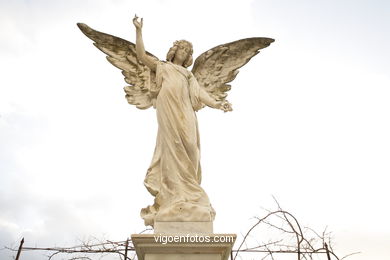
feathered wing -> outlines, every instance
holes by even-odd
[[[127,102],[134,105],[140,109],[146,109],[152,106],[154,97],[150,91],[150,89],[155,89],[156,86],[155,73],[150,70],[147,66],[138,61],[136,54],[135,44],[121,38],[97,31],[82,23],[78,23],[77,25],[84,34],[89,38],[94,41],[94,45],[103,52],[108,55],[107,60],[116,67],[122,70],[122,74],[125,76],[124,80],[130,85],[123,88],[125,90]],[[154,55],[147,53],[149,55],[153,58],[159,60]]]
[[[268,46],[274,41],[274,39],[268,38],[247,38],[214,47],[200,55],[195,61],[192,71],[200,86],[204,88],[216,101],[224,101],[228,93],[225,93],[231,89],[231,87],[228,83],[235,79],[238,73],[238,69],[243,66],[254,56],[259,53],[259,50]]]

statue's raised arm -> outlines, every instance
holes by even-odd
[[[138,22],[138,18],[135,14],[135,16],[133,19],[133,23],[136,28],[136,49],[137,57],[141,62],[147,66],[154,72],[156,71],[157,65],[157,61],[146,54],[143,41],[142,34],[143,18],[139,21]]]

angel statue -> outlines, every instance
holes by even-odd
[[[80,23],[76,24],[86,36],[93,40],[96,47],[107,55],[108,61],[121,70],[125,80],[129,85],[123,88],[128,102],[140,109],[146,109],[153,106],[156,110],[158,125],[158,131],[156,145],[153,157],[145,178],[144,184],[149,192],[155,197],[154,204],[141,210],[141,215],[146,225],[152,226],[157,222],[212,222],[215,216],[215,212],[206,193],[201,187],[200,147],[198,127],[196,112],[206,106],[224,111],[232,111],[231,104],[226,100],[227,92],[232,87],[226,83],[230,83],[236,76],[239,68],[244,65],[263,48],[268,46],[275,40],[268,38],[248,38],[217,46],[200,55],[196,60],[191,71],[187,69],[193,62],[193,48],[191,43],[185,40],[175,41],[167,54],[166,61],[162,61],[150,53],[145,51],[142,35],[143,20],[135,16],[133,21],[136,31],[136,44],[120,38],[94,30],[85,24]]]

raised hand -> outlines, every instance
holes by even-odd
[[[137,30],[141,30],[143,25],[143,19],[142,17],[140,21],[138,21],[138,17],[136,14],[135,17],[133,19],[133,23]]]

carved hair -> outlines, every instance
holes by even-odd
[[[177,50],[179,46],[184,47],[189,49],[189,51],[187,59],[184,61],[183,66],[186,68],[192,65],[193,61],[193,57],[192,56],[193,52],[193,48],[192,44],[188,41],[184,40],[179,40],[181,41],[175,41],[174,44],[169,50],[167,54],[167,61],[171,61],[172,62],[175,56]]]

